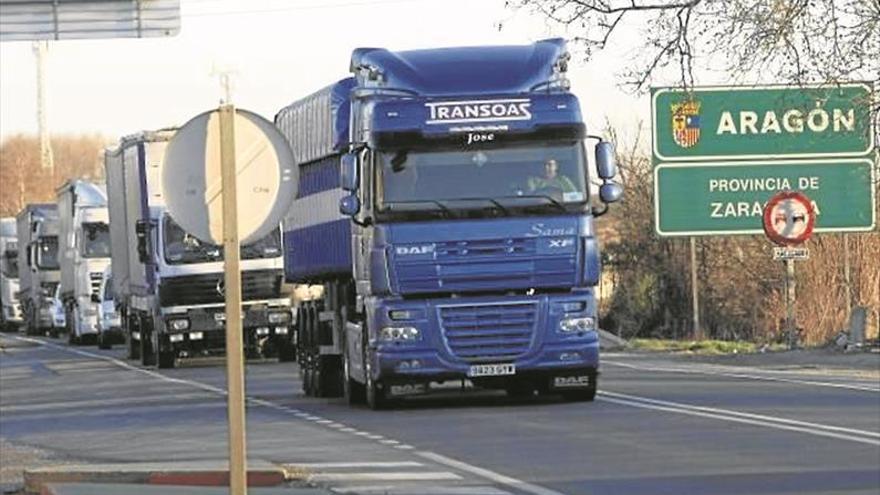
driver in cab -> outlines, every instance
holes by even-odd
[[[543,176],[537,177],[529,177],[527,184],[530,192],[538,192],[544,190],[558,190],[564,193],[570,193],[578,191],[575,185],[566,175],[559,174],[558,169],[558,162],[554,159],[548,159],[544,165],[544,172]]]

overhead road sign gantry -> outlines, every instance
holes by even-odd
[[[661,163],[654,168],[654,194],[655,226],[659,236],[723,235],[736,234],[762,234],[762,216],[765,203],[776,193],[786,190],[801,190],[810,197],[816,210],[816,232],[854,232],[875,230],[876,222],[876,189],[877,171],[873,160],[867,158],[847,159],[689,163]]]
[[[809,86],[803,87],[777,86],[701,87],[687,91],[669,88],[654,88],[652,95],[652,135],[655,162],[681,162],[763,159],[821,158],[851,156],[866,156],[873,150],[875,137],[870,124],[870,106],[873,88],[867,83],[850,83],[837,86]]]
[[[174,36],[180,31],[180,0],[0,0],[0,41],[27,41],[114,38],[137,38]]]

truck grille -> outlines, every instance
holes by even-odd
[[[103,274],[99,272],[93,272],[89,274],[91,292],[92,296],[100,296],[100,289],[103,277]]]
[[[470,362],[491,362],[511,361],[528,352],[534,336],[537,318],[537,302],[523,302],[519,303],[476,305],[446,306],[439,307],[440,323],[448,348],[453,355]]]
[[[174,277],[162,279],[159,289],[159,297],[161,306],[172,306],[221,303],[225,301],[225,289],[223,285],[223,273],[214,273]],[[282,273],[278,270],[261,270],[255,271],[242,272],[242,300],[247,301],[251,300],[276,298],[280,296]]]

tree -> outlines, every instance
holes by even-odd
[[[5,138],[0,145],[0,216],[15,216],[26,203],[55,202],[55,189],[67,180],[80,178],[99,182],[103,181],[103,148],[108,144],[108,140],[97,135],[53,136],[51,140],[55,159],[55,171],[43,169],[40,160],[39,140],[37,136],[15,135]]]
[[[651,82],[674,83],[665,79],[667,69],[673,69],[678,84],[687,87],[693,86],[700,70],[723,70],[735,81],[806,83],[835,83],[854,80],[880,82],[880,0],[513,0],[508,0],[509,6],[537,11],[553,22],[567,27],[576,34],[572,41],[583,48],[587,59],[616,42],[622,29],[639,28],[641,42],[631,68],[622,73],[625,82],[637,91],[644,91]]]

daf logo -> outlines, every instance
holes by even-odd
[[[427,244],[429,245],[411,246],[399,246],[395,248],[395,254],[402,256],[413,255],[424,255],[433,253],[435,248],[434,244]]]
[[[221,296],[225,296],[225,280],[222,278],[220,278],[217,283],[215,287],[216,292]]]
[[[549,248],[563,248],[570,247],[574,245],[574,240],[570,238],[563,238],[559,239],[549,239]]]
[[[589,376],[558,376],[554,378],[554,387],[558,388],[575,387],[584,387],[590,385],[590,380]]]

